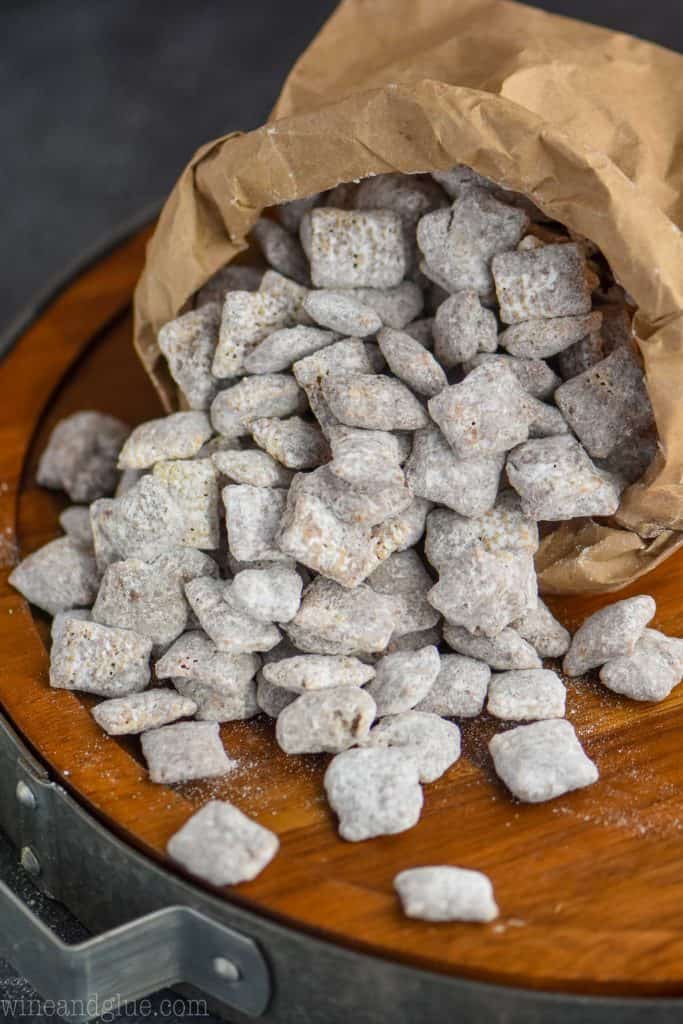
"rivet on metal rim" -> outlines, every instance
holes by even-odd
[[[241,973],[235,962],[223,957],[217,957],[213,959],[213,966],[215,973],[227,981],[231,981],[238,982],[241,978]]]
[[[22,866],[27,873],[33,877],[39,876],[41,872],[41,865],[34,851],[28,845],[21,848],[20,861]]]
[[[20,780],[17,784],[16,789],[16,796],[19,803],[23,806],[29,809],[35,809],[36,805],[36,799],[34,793],[24,781]]]

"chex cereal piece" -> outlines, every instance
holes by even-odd
[[[195,813],[167,843],[167,854],[192,875],[215,886],[235,885],[255,879],[278,853],[279,841],[276,835],[246,816],[238,808],[225,801],[211,800]]]
[[[275,538],[286,503],[287,497],[285,492],[280,489],[255,487],[247,485],[229,485],[222,490],[222,497],[225,506],[229,548],[233,556],[240,561],[269,560],[283,560],[286,556],[278,549]]]
[[[108,697],[122,696],[144,690],[150,679],[149,661],[152,645],[150,640],[129,630],[108,627],[94,622],[70,618],[57,635],[51,652],[50,683],[51,687],[82,691]]]
[[[241,680],[235,684],[221,687],[210,685],[202,680],[177,677],[171,681],[180,694],[194,702],[197,707],[196,719],[201,721],[226,722],[248,720],[261,712],[256,699],[256,680]]]
[[[277,719],[282,711],[298,697],[297,693],[271,683],[265,678],[261,670],[257,675],[256,699],[260,710],[271,718]]]
[[[596,365],[561,385],[555,393],[555,400],[564,416],[591,456],[604,458],[628,435],[633,436],[652,426],[654,419],[643,373],[637,360],[630,348],[622,346]]]
[[[332,653],[382,652],[388,644],[397,622],[400,610],[398,601],[389,595],[379,594],[363,583],[351,590],[323,577],[318,577],[305,590],[301,606],[292,623],[300,629],[308,631],[345,648]]]
[[[513,629],[534,647],[541,658],[550,657],[560,657],[566,653],[570,646],[571,638],[569,631],[562,626],[539,597],[536,608],[528,611],[523,616],[512,623]]]
[[[375,210],[380,209],[393,210],[401,218],[406,249],[407,269],[412,269],[416,259],[416,226],[421,217],[431,211],[448,205],[448,199],[438,184],[432,178],[396,173],[374,175],[360,182],[354,198],[354,206],[359,209]]]
[[[217,452],[211,457],[214,465],[220,474],[228,477],[236,483],[259,487],[272,487],[287,488],[291,482],[294,475],[292,471],[283,466],[264,451],[258,450],[246,450],[244,451],[225,451]]]
[[[288,622],[294,617],[300,606],[303,583],[301,576],[294,570],[276,565],[269,568],[245,570],[235,575],[231,590],[231,599],[239,607],[243,609],[252,617],[260,621],[271,622]]]
[[[319,325],[340,334],[361,338],[373,335],[382,327],[382,321],[377,312],[362,302],[354,293],[323,289],[309,292],[303,307],[309,315]]]
[[[152,640],[157,647],[168,645],[185,630],[188,616],[188,607],[177,574],[170,570],[164,571],[159,567],[134,558],[113,563],[106,569],[92,611],[93,620],[104,625],[132,630]]]
[[[277,539],[283,557],[291,556],[299,562],[344,586],[354,587],[364,579],[374,566],[375,552],[371,530],[368,525],[346,522],[336,515],[324,493],[315,493],[311,488],[315,486],[315,481],[297,477],[290,488]]]
[[[644,630],[656,612],[655,599],[645,594],[615,602],[599,610],[588,617],[575,633],[563,662],[563,671],[570,676],[578,676],[619,656],[632,654]]]
[[[474,187],[493,190],[497,187],[492,180],[481,175],[473,169],[461,164],[457,164],[453,168],[444,171],[440,170],[431,172],[431,176],[453,200],[468,188]]]
[[[170,784],[225,775],[236,767],[237,763],[227,756],[221,740],[218,723],[193,721],[169,725],[143,733],[141,740],[143,754],[147,762],[151,782]]]
[[[415,761],[406,757],[402,750],[377,747],[347,750],[333,758],[325,773],[324,784],[328,800],[339,820],[339,834],[345,840],[355,842],[382,835],[396,834],[413,827],[418,822],[423,802],[423,795],[419,780],[419,772]]]
[[[600,680],[608,689],[634,700],[656,702],[665,699],[674,687],[678,685],[683,674],[683,640],[669,637],[655,630],[645,629],[630,655],[622,655],[607,662],[600,670]]]
[[[544,360],[520,358],[501,353],[480,353],[464,363],[463,368],[467,373],[486,362],[503,362],[514,372],[523,388],[533,397],[543,400],[550,399],[561,382],[560,378]]]
[[[456,453],[462,458],[489,456],[509,450],[527,439],[531,415],[527,393],[514,374],[506,365],[498,363],[486,363],[473,370],[461,383],[450,386],[429,401],[429,412],[439,426]]]
[[[260,247],[264,257],[270,266],[283,275],[305,285],[309,279],[307,261],[298,238],[292,234],[276,221],[265,217],[260,217],[252,227],[251,234]]]
[[[401,451],[398,438],[388,431],[365,430],[340,426],[330,431],[329,438],[334,460],[329,465],[330,472],[353,487],[363,491],[371,491],[394,485],[402,486],[406,480],[400,466]]]
[[[272,418],[261,418],[253,420],[250,426],[252,436],[257,445],[267,451],[270,455],[287,468],[298,470],[315,468],[327,460],[329,452],[325,439],[318,426],[297,416],[293,416],[286,419]]]
[[[537,603],[537,586],[532,555],[527,550],[505,550],[489,551],[480,542],[467,548],[458,561],[451,562],[441,574],[439,581],[431,590],[428,597],[430,603],[440,611],[448,622],[463,626],[472,633],[494,636]]]
[[[513,491],[505,490],[498,496],[495,506],[489,511],[477,517],[464,517],[446,509],[435,509],[428,515],[425,553],[429,562],[440,571],[459,558],[463,551],[474,544],[480,543],[488,550],[493,552],[506,549],[527,551],[533,555],[539,547],[539,536],[537,524],[523,514],[519,497]]]
[[[91,551],[77,544],[68,536],[52,541],[30,554],[15,567],[9,577],[9,583],[31,603],[52,615],[71,608],[91,605],[97,593],[99,578],[96,562]]]
[[[436,396],[447,384],[447,379],[443,370],[431,353],[406,333],[385,327],[380,330],[378,336],[379,346],[391,371],[408,385],[415,393],[428,397]]]
[[[485,296],[492,291],[491,260],[497,253],[503,253],[517,245],[529,224],[525,212],[500,202],[483,189],[474,187],[461,192],[451,208],[437,210],[422,217],[417,228],[417,240],[426,262],[426,269],[431,270],[449,292],[472,289]]]
[[[360,687],[343,686],[304,693],[282,711],[276,722],[276,737],[279,745],[287,754],[318,753],[322,752],[337,753],[356,744],[367,736],[375,716],[375,703],[371,696]]]
[[[511,792],[521,801],[535,803],[553,799],[573,790],[590,785],[598,780],[598,769],[584,752],[571,724],[564,719],[551,719],[517,727],[494,736],[488,744],[496,772]]]
[[[406,259],[402,224],[398,215],[388,210],[358,211],[329,208],[316,208],[310,214],[310,248],[308,252],[313,283],[317,288],[390,287],[398,285],[406,273]]]
[[[371,288],[360,288],[352,289],[349,293],[377,313],[385,326],[402,330],[422,312],[424,300],[421,288],[412,281],[404,281],[392,288],[375,289]]]
[[[112,493],[117,483],[117,459],[122,446],[131,429],[120,420],[102,413],[91,411],[81,411],[73,414],[59,422],[52,431],[47,445],[40,458],[36,472],[36,479],[41,486],[65,491],[73,502],[87,503]]]
[[[183,544],[186,532],[183,508],[166,484],[155,475],[145,475],[126,494],[104,507],[98,502],[98,513],[93,521],[96,540],[95,551],[103,560],[114,560],[114,553],[120,558],[138,558],[144,561],[150,561],[169,549]]]
[[[439,620],[439,615],[427,601],[427,595],[433,583],[420,555],[413,549],[392,553],[368,576],[367,582],[376,592],[390,595],[398,600],[400,609],[392,640],[407,634],[423,631],[435,626]]]
[[[61,612],[56,613],[52,620],[50,631],[51,640],[53,644],[61,637],[67,622],[72,619],[83,621],[91,621],[91,613],[90,609],[81,608],[83,609],[71,609]]]
[[[385,717],[373,727],[362,745],[370,747],[387,747],[399,749],[416,762],[421,783],[428,783],[436,780],[459,759],[461,751],[460,729],[453,723],[447,722],[440,716],[424,712],[407,711]]]
[[[579,316],[591,313],[591,296],[587,278],[585,258],[576,243],[546,245],[538,249],[521,252],[506,252],[494,257],[492,267],[502,322],[509,324],[540,318]]]
[[[66,508],[59,514],[59,523],[65,533],[76,545],[90,550],[94,546],[89,507],[73,505]]]
[[[321,467],[313,473],[299,475],[291,485],[295,495],[303,493],[313,495],[321,499],[340,520],[355,525],[372,526],[382,522],[408,508],[412,500],[411,492],[403,482],[371,490],[359,490],[332,473],[329,464]]]
[[[311,319],[303,308],[303,304],[309,292],[308,288],[270,268],[264,273],[259,285],[258,291],[269,293],[286,301],[289,307],[287,322],[311,325]]]
[[[218,508],[218,473],[211,459],[205,458],[192,460],[164,461],[157,463],[154,468],[154,475],[167,489],[180,508],[183,515],[184,530],[180,543],[186,546],[209,550],[217,548],[220,540]]]
[[[272,624],[257,621],[237,606],[230,598],[230,589],[223,581],[203,577],[190,581],[185,587],[185,594],[203,629],[209,636],[219,651],[231,654],[237,654],[268,650],[277,645],[281,637],[279,630]]]
[[[315,655],[297,655],[264,665],[262,672],[264,679],[274,685],[298,694],[310,691],[349,686],[362,686],[375,677],[375,669],[354,657]]]
[[[548,319],[534,319],[512,325],[502,332],[498,342],[513,356],[540,359],[545,359],[556,355],[586,336],[599,330],[602,320],[602,314],[598,311],[576,316],[560,316]]]
[[[172,690],[156,688],[124,697],[105,700],[92,709],[92,714],[96,722],[108,735],[122,735],[137,734],[169,724],[181,718],[190,717],[197,711],[197,705],[191,700],[180,695]]]
[[[324,330],[311,326],[300,325],[281,329],[270,334],[251,351],[244,361],[244,371],[252,374],[275,373],[288,369],[296,361],[313,353],[335,341],[338,337],[332,331]]]
[[[488,665],[481,661],[455,654],[445,654],[440,656],[440,671],[431,689],[424,699],[415,707],[414,711],[427,712],[446,717],[476,717],[483,709],[491,676],[491,671]]]
[[[365,690],[375,700],[377,717],[397,714],[412,709],[427,696],[440,671],[440,660],[437,648],[432,645],[417,651],[399,652],[385,655],[375,665],[375,677]]]
[[[570,433],[570,428],[559,409],[554,406],[540,401],[528,395],[529,406],[531,417],[529,424],[529,437],[551,437]]]
[[[562,682],[555,672],[538,667],[531,669],[494,673],[489,684],[487,707],[488,713],[499,719],[521,721],[562,718],[565,713],[566,690]]]
[[[196,304],[197,308],[210,303],[217,303],[221,308],[224,302],[226,293],[231,290],[254,291],[258,289],[263,275],[263,268],[246,264],[228,263],[222,267],[211,276],[197,293],[196,298]]]
[[[483,307],[476,289],[465,289],[456,292],[448,298],[438,307],[433,323],[434,352],[438,360],[444,367],[449,368],[472,358],[479,352],[494,353],[498,346],[496,317],[492,311]]]
[[[172,679],[176,686],[178,679],[192,679],[213,688],[227,691],[240,689],[253,679],[261,663],[258,655],[252,652],[232,654],[219,651],[210,638],[200,630],[192,630],[182,634],[155,664],[155,672],[158,679]]]
[[[447,623],[444,628],[444,640],[455,652],[483,661],[495,670],[504,671],[541,668],[541,660],[534,648],[511,627],[507,627],[493,637],[476,636],[468,632],[464,627],[452,625]]]
[[[509,482],[521,497],[523,512],[534,520],[561,521],[580,516],[611,516],[619,506],[619,488],[616,479],[596,466],[576,439],[568,434],[529,440],[512,451],[508,457],[506,468]]]
[[[394,886],[399,896],[406,917],[433,922],[455,921],[487,923],[497,918],[499,913],[490,880],[482,872],[451,866],[431,866],[410,869],[400,872],[394,879]]]
[[[305,389],[314,384],[318,383],[327,376],[342,373],[350,373],[371,374],[372,370],[366,347],[362,341],[352,338],[339,341],[318,351],[312,355],[299,360],[293,365],[292,370],[298,384]]]
[[[188,312],[165,324],[158,333],[159,348],[167,359],[171,375],[190,409],[207,411],[219,384],[210,372],[218,339],[221,311],[218,302],[210,302]]]
[[[425,410],[418,400],[403,383],[387,375],[336,373],[325,377],[322,383],[323,395],[334,415],[345,425],[375,430],[414,430],[427,425],[429,420]]]
[[[495,502],[504,461],[503,453],[462,458],[452,449],[441,432],[433,426],[415,432],[412,451],[405,468],[407,484],[415,495],[445,505],[464,516],[479,516],[492,508]]]
[[[211,437],[212,431],[210,422],[206,414],[200,411],[174,413],[159,419],[147,421],[134,429],[123,446],[119,455],[118,464],[120,468],[146,469],[152,466],[159,461],[169,459],[188,459],[196,456],[202,445]]]
[[[285,417],[303,410],[305,406],[305,396],[292,376],[285,374],[264,374],[251,377],[245,377],[236,384],[219,392],[211,406],[210,414],[213,426],[219,433],[228,437],[236,437],[250,433],[250,424],[256,419],[264,417]]]
[[[268,334],[291,323],[293,302],[291,298],[266,291],[251,292],[243,291],[228,291],[224,303],[218,341],[212,365],[212,374],[218,378],[230,378],[244,372],[244,359]]]

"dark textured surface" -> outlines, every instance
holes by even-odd
[[[0,29],[4,43],[0,64],[0,136],[4,141],[0,172],[2,230],[0,237],[0,330],[66,265],[153,201],[161,200],[195,149],[206,140],[237,128],[250,129],[265,119],[289,66],[335,5],[333,0],[201,0],[191,3],[167,0],[4,0],[0,6]],[[548,0],[536,6],[628,31],[675,49],[683,49],[683,4],[677,0]],[[30,906],[70,941],[77,941],[83,932],[62,908],[43,899],[16,865],[12,849],[0,839],[0,876],[19,890]],[[1,1001],[31,995],[24,982],[0,961],[0,1020],[18,1020],[19,1012]],[[46,1020],[45,1016],[25,1013],[24,1021]]]

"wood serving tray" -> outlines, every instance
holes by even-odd
[[[220,894],[289,926],[371,954],[439,972],[527,988],[606,994],[683,994],[683,686],[661,705],[641,705],[618,698],[590,682],[569,682],[568,716],[602,776],[595,786],[539,806],[516,804],[493,773],[486,742],[501,724],[485,719],[463,723],[463,757],[443,778],[425,788],[425,806],[419,826],[402,835],[353,844],[340,841],[321,788],[326,756],[286,757],[275,744],[273,723],[264,717],[222,726],[223,741],[240,768],[224,779],[165,788],[148,782],[137,739],[108,739],[90,718],[91,697],[48,688],[47,618],[32,610],[6,582],[13,563],[56,535],[64,497],[35,486],[35,464],[55,421],[77,409],[98,409],[135,423],[161,414],[161,406],[132,349],[130,302],[149,232],[143,230],[77,277],[32,324],[0,366],[0,708],[57,780],[120,837],[174,871],[164,852],[167,840],[208,797],[226,797],[281,837],[281,853],[257,880]],[[428,925],[403,918],[391,882],[400,869],[443,862],[481,869],[492,877],[502,917],[491,925]],[[683,635],[682,551],[619,596],[648,592],[658,600],[656,626],[673,635]],[[553,610],[570,628],[609,598],[550,599]]]

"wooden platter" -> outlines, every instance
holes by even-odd
[[[264,718],[222,726],[223,739],[240,769],[223,780],[167,788],[148,782],[137,740],[116,740],[103,735],[90,717],[91,698],[48,688],[47,621],[7,585],[7,576],[19,553],[23,556],[59,533],[57,519],[64,497],[36,488],[35,461],[55,421],[76,409],[89,408],[115,413],[133,424],[159,414],[161,407],[132,350],[130,300],[149,232],[142,231],[76,278],[30,327],[0,367],[0,708],[57,779],[118,835],[173,871],[163,852],[168,838],[209,796],[227,797],[281,837],[281,854],[257,880],[221,895],[292,927],[374,955],[449,974],[536,989],[606,994],[667,995],[683,993],[683,686],[660,706],[637,705],[611,695],[591,682],[569,683],[568,715],[602,775],[598,785],[540,806],[517,805],[493,775],[486,742],[500,724],[484,720],[463,724],[464,757],[445,777],[425,788],[425,807],[419,826],[403,835],[354,844],[341,842],[321,791],[325,757],[287,758],[275,745],[272,723]],[[485,870],[493,879],[502,916],[495,924],[431,926],[402,918],[390,882],[397,871],[409,866],[451,863]],[[658,600],[657,628],[683,636],[683,550],[622,595],[649,592]],[[595,597],[550,601],[565,625],[573,626],[605,600]]]

